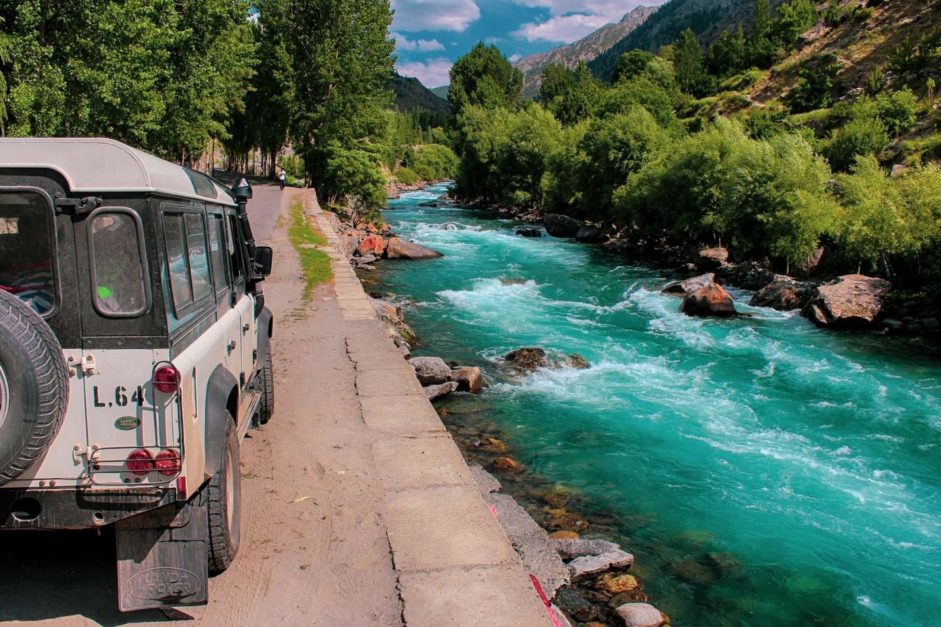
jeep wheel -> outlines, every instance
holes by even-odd
[[[14,296],[0,289],[0,486],[19,475],[42,455],[55,437],[65,414],[68,397],[68,372],[60,346],[53,332],[42,318],[30,307]]]
[[[226,443],[222,466],[209,482],[208,489],[209,543],[209,569],[212,574],[221,573],[227,569],[238,552],[240,540],[240,483],[239,444],[236,426],[231,416],[227,416]]]
[[[268,423],[274,412],[274,382],[272,360],[270,352],[262,367],[259,374],[262,397],[259,407],[259,423],[263,425]]]

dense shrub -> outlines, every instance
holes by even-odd
[[[413,185],[421,180],[418,174],[408,167],[400,167],[395,170],[394,175],[395,179],[400,183],[404,185]]]
[[[899,91],[894,91],[880,94],[876,99],[876,105],[877,115],[892,136],[898,136],[908,131],[915,124],[918,99],[910,89],[906,88]]]
[[[824,55],[811,60],[800,69],[797,83],[786,99],[789,106],[796,112],[804,112],[827,107],[833,103],[833,80],[840,69],[836,59],[833,55]]]
[[[380,167],[377,155],[366,150],[357,148],[350,149],[331,142],[323,151],[322,157],[325,163],[325,169],[322,175],[322,188],[320,192],[333,201],[348,201],[354,211],[361,217],[372,220],[378,217],[378,210],[384,206],[386,198],[385,187],[386,179]]]
[[[824,153],[834,170],[847,171],[855,162],[858,155],[877,155],[883,151],[889,142],[889,135],[883,122],[877,117],[861,117],[851,120],[841,128],[834,132],[831,138],[824,146]]]
[[[837,176],[837,186],[842,204],[835,223],[834,236],[843,254],[848,258],[868,265],[870,269],[882,265],[887,274],[891,273],[889,258],[895,255],[913,255],[937,242],[941,233],[941,169],[936,164],[917,168],[897,178],[891,178],[873,156],[862,156],[855,162],[851,173]]]
[[[731,243],[738,252],[755,255],[770,255],[790,260],[802,258],[816,247],[834,212],[834,202],[828,190],[830,172],[825,162],[815,156],[810,145],[799,135],[783,134],[766,141],[750,139],[740,124],[721,119],[703,132],[675,142],[665,148],[615,193],[615,211],[620,217],[631,220],[640,231],[654,238],[665,232],[678,241],[697,242],[715,234]]]
[[[458,157],[449,147],[437,144],[426,144],[415,147],[406,154],[403,165],[412,170],[420,180],[433,181],[448,179],[452,179],[457,175],[458,163]]]

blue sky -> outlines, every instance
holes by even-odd
[[[400,74],[417,78],[429,88],[448,84],[448,72],[454,61],[469,50],[479,41],[496,44],[507,57],[513,60],[578,40],[603,25],[620,20],[624,14],[641,5],[661,5],[665,0],[391,0],[395,15],[391,31],[396,41],[397,67]]]

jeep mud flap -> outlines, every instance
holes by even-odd
[[[116,523],[117,574],[118,578],[118,605],[121,612],[172,606],[206,605],[208,598],[208,523],[206,493],[204,489],[181,507],[176,503]]]

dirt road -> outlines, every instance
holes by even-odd
[[[276,223],[286,204],[276,186],[257,187],[250,208],[256,240],[272,242],[276,249],[275,272],[265,286],[266,301],[276,315],[274,344],[277,413],[266,428],[251,431],[242,444],[242,547],[232,569],[210,581],[210,605],[182,610],[204,625],[400,625],[402,613],[388,542],[375,508],[379,492],[371,471],[369,441],[357,437],[357,430],[366,429],[357,413],[352,365],[347,357],[343,333],[336,328],[339,320],[329,287],[322,287],[307,306],[299,302],[302,285],[295,256]],[[166,623],[169,617],[156,611],[125,615],[116,612],[113,535],[107,529],[100,535],[82,532],[0,534],[0,620],[37,622],[60,625]]]
[[[231,627],[241,625],[394,626],[427,627],[443,625],[530,627],[546,623],[546,613],[503,530],[486,505],[470,472],[407,364],[379,322],[359,282],[339,248],[338,238],[325,216],[314,210],[317,224],[327,233],[335,278],[303,303],[299,264],[283,227],[289,202],[305,192],[260,185],[249,208],[257,241],[269,241],[275,249],[274,273],[263,287],[276,321],[273,345],[276,409],[270,424],[250,432],[241,445],[242,507],[242,547],[230,570],[210,581],[209,605],[167,613],[152,611],[123,616],[116,611],[113,533],[0,533],[0,621],[23,621],[62,625],[164,624],[174,618],[195,620],[200,625]]]

